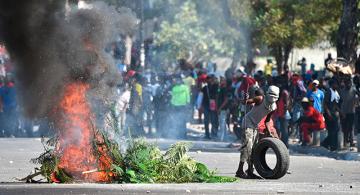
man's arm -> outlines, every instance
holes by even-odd
[[[272,128],[270,126],[270,122],[272,115],[275,111],[273,111],[269,113],[266,117],[265,121],[264,121],[266,129],[265,127],[265,129],[272,137],[279,138],[279,137],[276,131],[271,131]]]
[[[289,109],[290,103],[290,96],[288,92],[287,92],[283,94],[284,96],[283,95],[284,101],[285,112],[286,111],[290,110]]]
[[[227,105],[228,101],[228,97],[226,95],[224,100],[225,101],[221,104],[218,110],[221,110]]]
[[[246,104],[250,105],[248,104],[254,104],[259,105],[263,100],[263,96],[256,96],[256,97],[245,100],[244,101],[243,103]]]
[[[268,121],[269,123],[272,115],[275,111],[273,111],[269,113],[266,117],[265,121],[265,125],[269,124],[268,123]],[[268,126],[267,127],[268,129]]]
[[[326,116],[328,116],[331,121],[332,119],[332,115],[329,107],[328,107],[330,99],[331,94],[329,94],[331,93],[327,91],[324,95],[324,99],[323,103],[324,113],[328,115]]]

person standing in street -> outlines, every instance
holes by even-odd
[[[311,84],[311,90],[309,90],[307,94],[307,98],[312,99],[314,101],[314,105],[313,105],[316,110],[321,113],[323,112],[323,106],[324,96],[324,92],[318,88],[318,87],[320,83],[318,80],[314,80]]]
[[[121,131],[122,134],[124,134],[126,130],[125,127],[126,116],[126,112],[128,108],[131,94],[129,87],[127,83],[125,83],[120,87],[119,92],[119,97],[116,102],[116,114],[118,118],[118,127]]]
[[[272,75],[272,71],[273,67],[272,60],[271,59],[267,59],[267,63],[264,68],[264,73],[266,76],[269,75],[271,76]]]
[[[354,139],[354,128],[355,110],[356,106],[358,103],[359,98],[355,90],[352,86],[352,82],[350,78],[345,81],[345,86],[341,91],[340,89],[341,109],[341,122],[342,130],[344,134],[344,145],[348,146],[353,147],[355,146]]]
[[[171,100],[172,112],[173,120],[172,120],[175,132],[175,138],[180,138],[185,139],[187,134],[186,123],[188,118],[188,114],[190,114],[189,109],[188,111],[188,106],[190,103],[190,97],[191,99],[190,91],[189,87],[185,84],[184,83],[181,77],[177,77],[179,78],[175,78],[175,83],[172,89],[171,90]]]
[[[332,55],[331,53],[328,53],[328,57],[324,60],[324,63],[325,67],[330,64],[333,60]]]
[[[340,120],[339,116],[340,106],[340,96],[337,90],[338,90],[338,84],[336,79],[332,79],[328,82],[330,87],[327,91],[325,95],[324,104],[324,116],[326,124],[326,128],[328,131],[328,135],[325,139],[321,144],[322,147],[328,148],[333,151],[337,149],[338,133],[338,132],[340,128]]]
[[[5,127],[6,127],[4,123],[5,123],[5,118],[3,110],[3,103],[1,97],[0,99],[0,137],[4,137],[5,135]],[[5,76],[4,78],[1,74],[0,76],[0,91],[2,91],[4,86],[5,86]]]
[[[218,112],[220,128],[220,140],[223,141],[226,135],[227,131],[227,122],[226,120],[229,113],[228,104],[229,106],[229,96],[231,96],[231,92],[228,91],[227,81],[226,81],[225,77],[220,77],[220,86],[219,93],[217,101],[217,105],[219,105]]]
[[[143,95],[143,89],[141,84],[140,84],[142,79],[141,75],[135,72],[130,74],[129,80],[129,84],[131,88],[129,104],[127,112],[126,123],[126,134],[130,133],[131,136],[138,137],[144,135],[143,118],[142,114],[143,98],[142,93]],[[132,132],[127,132],[130,131]]]
[[[298,74],[294,74],[291,79],[290,88],[290,94],[292,106],[291,113],[290,129],[291,129],[291,136],[297,137],[299,132],[299,129],[297,125],[294,125],[297,120],[301,117],[301,102],[302,98],[306,96],[306,89],[301,78]]]
[[[203,98],[202,104],[204,111],[204,117],[205,135],[205,139],[211,139],[210,134],[209,123],[211,123],[211,136],[213,137],[217,137],[219,123],[217,109],[216,100],[218,97],[218,91],[219,87],[215,81],[215,76],[210,74],[207,78],[207,85],[202,88]]]
[[[304,56],[298,63],[298,64],[301,68],[301,76],[304,76],[306,73],[306,65],[307,67],[306,59]]]
[[[15,82],[14,81],[12,77],[6,76],[5,80],[5,84],[4,86],[0,88],[0,99],[2,107],[3,113],[2,112],[4,125],[3,124],[4,132],[4,133],[6,137],[17,136],[19,128],[19,123],[18,110],[17,112],[18,106],[16,96]]]
[[[289,135],[288,131],[289,125],[290,115],[288,109],[290,98],[289,92],[284,88],[281,89],[281,94],[279,100],[278,102],[277,100],[277,109],[275,112],[275,116],[277,117],[277,121],[279,132],[280,137],[281,139],[288,148],[288,141]]]
[[[240,150],[241,151],[239,164],[238,169],[235,176],[241,178],[254,178],[258,177],[253,173],[253,164],[251,158],[252,149],[257,140],[259,123],[266,117],[265,122],[266,129],[269,130],[270,128],[269,123],[272,115],[277,108],[276,103],[279,97],[280,89],[275,86],[269,86],[265,96],[257,96],[253,98],[245,100],[245,104],[254,104],[254,105],[250,112],[246,114],[242,124],[244,131],[241,141],[242,142]],[[245,161],[248,165],[247,173],[243,172]]]

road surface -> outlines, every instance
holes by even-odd
[[[360,161],[348,161],[336,160],[331,158],[294,155],[291,156],[290,171],[292,173],[278,180],[241,180],[237,183],[223,184],[114,184],[29,184],[17,182],[13,179],[16,177],[23,177],[30,173],[36,165],[29,162],[30,159],[38,156],[42,151],[42,147],[40,139],[21,138],[17,139],[14,138],[10,139],[0,139],[1,146],[0,149],[0,195],[48,194],[112,194],[186,194],[237,194],[241,193],[248,194],[316,194],[320,193],[327,194],[338,194],[342,193],[353,194],[360,194]],[[206,164],[212,169],[216,169],[220,175],[233,176],[238,164],[239,156],[238,152],[207,152],[204,150],[196,152],[189,152],[195,159]],[[274,163],[275,158],[272,154],[268,155],[270,163]]]

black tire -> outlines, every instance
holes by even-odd
[[[259,175],[266,179],[278,179],[284,176],[287,172],[289,168],[290,159],[288,150],[284,143],[280,140],[275,138],[262,138],[255,146],[252,155],[252,160],[255,168]],[[266,153],[269,148],[270,148],[274,151],[277,160],[276,165],[274,169],[269,168],[267,164],[265,159]]]

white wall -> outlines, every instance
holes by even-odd
[[[291,69],[294,70],[300,70],[300,68],[297,64],[298,60],[302,59],[302,57],[305,57],[307,61],[308,67],[307,65],[308,70],[310,68],[310,64],[313,63],[315,64],[315,68],[316,70],[320,70],[324,69],[324,61],[327,57],[328,53],[331,53],[333,58],[336,58],[336,48],[323,49],[317,48],[306,48],[302,49],[294,49],[290,56],[290,58],[288,64],[289,64]]]

